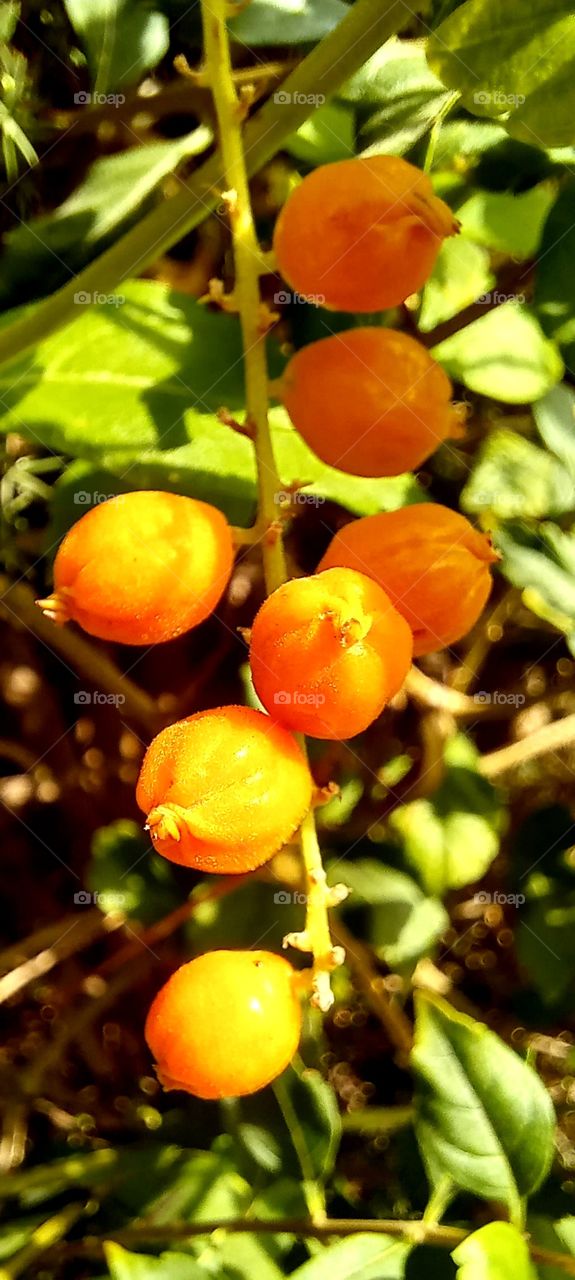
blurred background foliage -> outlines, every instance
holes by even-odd
[[[369,322],[401,327],[424,343],[448,371],[469,414],[465,439],[444,445],[417,475],[369,480],[345,475],[317,461],[278,407],[271,414],[281,482],[301,487],[287,527],[291,572],[312,571],[334,532],[352,517],[433,499],[461,509],[491,533],[500,557],[488,612],[466,642],[421,661],[424,681],[409,688],[359,740],[311,744],[316,780],[341,790],[317,815],[329,876],[352,890],[333,927],[349,958],[335,976],[336,1008],[324,1022],[309,1009],[300,1057],[273,1089],[220,1107],[158,1090],[141,1032],[149,999],[179,962],[206,948],[260,945],[275,949],[303,917],[299,862],[289,847],[253,877],[202,883],[152,854],[132,793],[145,744],[165,721],[217,703],[252,700],[239,628],[249,626],[264,591],[257,554],[240,557],[220,618],[150,653],[54,637],[30,602],[50,584],[50,561],[61,534],[95,502],[132,488],[166,488],[214,502],[237,525],[254,520],[257,487],[252,445],[217,416],[221,407],[242,418],[241,343],[236,319],[201,301],[214,275],[231,284],[230,235],[223,205],[118,289],[84,290],[82,271],[177,194],[215,148],[211,93],[202,80],[200,6],[175,0],[7,0],[0,15],[0,334],[80,275],[69,322],[0,367],[2,584],[1,888],[6,914],[0,981],[6,1024],[0,1074],[4,1119],[0,1153],[1,1275],[221,1280],[448,1278],[496,1280],[575,1274],[574,733],[557,749],[529,755],[530,740],[575,712],[575,106],[573,13],[562,0],[431,0],[297,129],[252,181],[253,204],[262,245],[269,247],[275,217],[291,188],[310,168],[355,154],[398,153],[425,168],[461,223],[460,237],[446,242],[424,292]],[[345,0],[252,0],[230,22],[236,73],[254,84],[256,108],[350,9]],[[271,272],[261,284],[279,319],[269,341],[270,375],[278,376],[292,348],[365,320],[294,301]],[[450,1222],[475,1233],[454,1251],[358,1229],[339,1240],[289,1229],[310,1216],[365,1221],[441,1216],[450,1200]],[[185,1234],[238,1219],[286,1221],[285,1230]],[[530,1258],[517,1231],[528,1196],[531,1240],[560,1259]],[[415,993],[415,1048],[409,1065]]]

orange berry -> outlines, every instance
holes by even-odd
[[[332,308],[366,313],[398,305],[423,285],[431,273],[443,239],[457,231],[457,223],[449,207],[434,194],[430,178],[401,157],[378,155],[345,160],[321,166],[305,177],[289,197],[277,220],[274,236],[274,248],[278,266],[286,281],[299,293]]]
[[[297,1050],[301,1029],[301,1010],[295,987],[295,973],[286,958],[264,951],[221,951],[206,953],[179,968],[160,991],[153,1002],[146,1021],[145,1037],[156,1062],[158,1077],[165,1089],[181,1089],[204,1099],[214,1099],[251,1094],[274,1080],[287,1066]]]
[[[461,416],[451,403],[452,386],[446,374],[421,344],[406,334],[389,329],[365,327],[324,338],[301,349],[291,359],[282,378],[282,400],[294,425],[321,461],[351,474],[365,476],[392,476],[419,466],[447,437],[461,433]]]
[[[291,838],[311,805],[312,780],[303,752],[287,730],[259,711],[237,705],[203,711],[169,726],[155,737],[144,758],[136,793],[137,803],[146,815],[156,850],[173,862],[209,872],[242,873],[260,866]]]
[[[209,504],[167,492],[136,491],[110,499],[88,511],[69,531],[57,551],[54,567],[54,594],[38,604],[58,623],[73,619],[87,632],[98,637],[127,644],[145,645],[170,640],[202,622],[215,608],[229,580],[233,565],[233,546],[230,526],[221,512]]]
[[[342,564],[366,573],[382,586],[413,630],[415,656],[435,651],[454,643],[467,633],[478,619],[489,595],[492,583],[488,566],[497,559],[488,537],[474,528],[465,517],[439,504],[425,503],[363,518],[349,524],[336,534],[320,564],[320,570]]]
[[[279,717],[288,728],[320,738],[345,739],[362,731],[379,715],[388,701],[400,689],[411,663],[413,642],[410,628],[378,585],[365,575],[346,568],[334,568],[310,577],[293,580],[280,587],[265,601],[254,621],[251,638],[250,660],[254,686],[265,707]]]

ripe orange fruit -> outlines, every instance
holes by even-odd
[[[294,983],[294,971],[286,958],[264,951],[221,951],[206,953],[179,968],[160,991],[153,1002],[146,1021],[145,1037],[156,1062],[158,1077],[165,1089],[182,1089],[205,1100],[250,1094],[262,1088],[278,1076],[290,1062],[298,1047],[301,1028],[301,1010]]]
[[[298,351],[289,362],[282,378],[282,399],[293,424],[321,460],[350,474],[365,476],[392,476],[417,467],[447,438],[461,433],[461,414],[451,403],[452,388],[448,377],[421,344],[408,335],[390,329],[365,327],[351,330],[314,342]]]
[[[266,600],[257,615],[252,628],[250,658],[254,687],[265,707],[289,728],[319,738],[346,739],[362,731],[379,715],[388,701],[400,689],[411,663],[413,643],[410,629],[380,587],[365,575],[346,568],[333,568],[317,575],[291,581],[280,587]]]
[[[488,537],[474,528],[465,517],[439,504],[425,503],[363,518],[349,524],[336,534],[320,564],[320,570],[342,564],[367,574],[380,584],[413,630],[415,656],[435,651],[454,643],[467,633],[476,622],[488,598],[492,586],[489,565],[497,559]]]
[[[57,552],[54,567],[54,594],[38,604],[58,623],[73,619],[87,632],[103,639],[137,645],[153,644],[172,639],[200,623],[214,610],[229,580],[233,565],[233,546],[230,526],[221,512],[209,504],[167,492],[136,491],[110,499],[90,510],[68,531]]]
[[[260,866],[291,838],[310,807],[313,782],[303,752],[287,730],[259,711],[237,705],[200,712],[163,729],[150,745],[144,759],[136,791],[137,802],[146,815],[156,850],[173,862],[209,872],[242,873]]]
[[[402,158],[383,155],[349,159],[321,166],[306,176],[289,197],[277,220],[273,243],[278,266],[286,281],[299,293],[331,308],[367,313],[397,305],[422,286],[431,273],[443,239],[456,232],[458,225],[449,207],[435,195],[429,177]]]

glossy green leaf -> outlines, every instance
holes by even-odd
[[[347,13],[347,6],[340,0],[251,0],[250,4],[235,18],[231,20],[229,26],[232,37],[242,44],[254,47],[262,45],[286,45],[316,42],[331,31]]]
[[[502,809],[497,793],[490,783],[478,773],[477,752],[471,741],[461,733],[448,740],[445,750],[445,776],[438,789],[430,798],[417,799],[398,808],[390,817],[391,830],[400,837],[405,857],[418,874],[427,892],[441,897],[451,888],[458,888],[481,878],[499,850]]]
[[[361,115],[360,141],[361,149],[369,148],[371,152],[401,154],[410,148],[431,126],[449,95],[427,64],[423,42],[394,39],[387,42],[356,74],[342,89],[339,96],[357,105]]]
[[[52,335],[31,354],[3,368],[0,378],[4,412],[0,425],[4,431],[16,430],[47,448],[91,460],[120,480],[120,488],[169,488],[219,505],[234,523],[247,524],[255,517],[256,470],[253,446],[249,440],[218,420],[217,411],[222,405],[241,415],[244,402],[241,338],[237,318],[214,311],[160,283],[130,282],[112,301],[87,308],[78,302],[79,318],[70,326]],[[278,508],[288,499],[287,488],[291,481],[309,482],[299,501],[319,506],[329,497],[359,514],[394,508],[423,495],[411,475],[379,479],[351,477],[320,462],[291,426],[282,407],[272,411],[271,420],[278,469],[286,489],[277,494]],[[282,363],[277,349],[270,342],[270,371],[278,374]],[[78,492],[89,506],[91,489],[87,482],[80,484]]]
[[[66,12],[86,55],[91,72],[95,92],[106,95],[137,83],[143,73],[157,65],[167,51],[169,40],[168,21],[163,13],[142,0],[64,0]]]
[[[570,182],[563,188],[546,221],[540,247],[539,260],[536,266],[535,287],[533,304],[545,333],[556,341],[560,347],[566,363],[572,373],[575,368],[575,182]]]
[[[543,396],[562,376],[563,365],[556,347],[544,335],[534,315],[516,301],[507,301],[457,332],[434,348],[432,354],[446,369],[452,377],[476,392],[507,403],[529,403]]]
[[[459,1188],[485,1199],[506,1203],[513,1215],[518,1214],[521,1198],[534,1192],[547,1175],[553,1156],[555,1116],[547,1091],[533,1069],[487,1027],[458,1012],[440,999],[421,993],[416,996],[416,1026],[412,1065],[416,1079],[416,1135],[432,1186],[448,1175]]]
[[[495,545],[502,555],[501,571],[512,584],[522,590],[524,603],[536,614],[564,633],[571,648],[575,653],[575,535],[564,531],[549,521],[534,527],[518,522],[511,522],[494,530]]]
[[[556,197],[556,186],[552,183],[544,183],[519,194],[485,191],[477,191],[457,209],[457,216],[461,224],[462,233],[477,244],[507,255],[519,261],[532,257],[536,252],[541,239],[545,219]]]
[[[383,1234],[373,1235],[359,1233],[329,1246],[291,1273],[290,1280],[403,1280],[407,1261],[411,1246]]]
[[[152,850],[150,841],[138,824],[127,819],[121,819],[96,831],[91,844],[91,857],[85,879],[89,893],[103,912],[119,910],[146,925],[167,914],[178,905],[179,895],[169,864]]]
[[[528,1215],[527,1227],[533,1243],[557,1253],[564,1253],[567,1257],[575,1255],[575,1217],[569,1216],[553,1221],[552,1217],[546,1217],[541,1214],[537,1213]],[[538,1263],[538,1272],[540,1280],[564,1280],[565,1270],[560,1266]]]
[[[462,310],[483,296],[495,284],[495,277],[491,269],[488,251],[461,235],[447,240],[443,243],[432,274],[423,291],[421,307],[418,318],[418,328],[426,334],[438,325],[458,314]]]
[[[573,477],[575,477],[575,394],[572,388],[566,385],[561,385],[554,388],[533,406],[533,415],[540,435],[549,450],[562,462]]]
[[[553,455],[510,430],[502,429],[490,433],[478,455],[470,477],[461,495],[461,504],[464,510],[474,513],[489,509],[502,519],[518,517],[542,517],[562,514],[575,508],[575,486],[571,475]]]
[[[457,1266],[457,1280],[537,1280],[537,1273],[531,1261],[528,1245],[523,1235],[510,1223],[497,1221],[490,1223],[469,1235],[452,1253],[452,1257]]]
[[[575,49],[575,25],[571,7],[563,0],[467,0],[430,35],[428,56],[432,69],[446,85],[462,93],[466,105],[475,114],[504,119],[509,132],[516,138],[539,146],[561,146],[572,142],[575,89],[571,72]]]
[[[304,1179],[313,1178],[322,1182],[328,1179],[333,1169],[341,1137],[341,1119],[333,1087],[315,1070],[308,1069],[299,1074],[292,1066],[287,1069],[274,1084],[273,1088],[298,1157],[303,1151],[302,1172]]]
[[[313,167],[349,158],[355,154],[355,124],[353,112],[347,107],[336,102],[329,102],[313,112],[299,129],[285,144],[285,149],[298,161],[307,166]]]
[[[212,136],[208,127],[202,126],[195,133],[175,142],[159,142],[97,159],[75,191],[53,212],[28,222],[20,222],[5,235],[1,259],[0,303],[4,306],[14,305],[33,297],[44,296],[61,285],[107,247],[120,230],[125,229],[145,211],[151,195],[168,175],[173,172],[185,156],[198,154],[208,146]]]
[[[157,1257],[140,1253],[133,1253],[113,1242],[108,1242],[103,1246],[111,1280],[207,1280],[208,1272],[189,1255],[170,1251],[164,1253]]]
[[[351,911],[365,903],[371,907],[366,928],[369,941],[391,970],[411,969],[422,956],[430,953],[448,926],[449,918],[438,898],[426,896],[412,878],[397,870],[367,857],[352,863],[335,862],[328,870],[329,883],[344,883],[351,889],[351,895],[344,905]]]

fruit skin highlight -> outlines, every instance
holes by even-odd
[[[276,222],[273,245],[279,269],[290,287],[306,297],[329,308],[368,313],[397,305],[422,287],[431,273],[444,238],[457,232],[458,223],[448,206],[434,194],[430,178],[403,158],[385,155],[349,159],[321,166],[306,176],[290,195]]]
[[[462,412],[451,403],[452,388],[448,376],[420,343],[406,334],[386,328],[364,327],[329,336],[300,349],[289,361],[281,381],[283,403],[295,427],[320,460],[347,473],[368,477],[391,476],[417,468],[447,438],[462,434]]]
[[[439,504],[423,503],[360,519],[347,525],[335,535],[319,566],[320,570],[343,565],[371,576],[386,591],[396,608],[411,626],[414,638],[414,656],[430,653],[455,643],[471,629],[479,617],[490,593],[492,582],[489,565],[498,559],[488,537],[474,528],[465,517]]]
[[[170,860],[202,871],[222,873],[245,873],[263,864],[293,836],[312,803],[312,780],[304,754],[290,732],[261,712],[240,705],[206,710],[170,725],[155,737],[144,758],[135,796],[146,817],[156,851]]]
[[[403,683],[411,663],[413,643],[410,629],[382,589],[366,575],[344,568],[332,568],[316,575],[290,581],[279,588],[265,601],[255,619],[251,634],[250,661],[254,686],[263,705],[290,729],[319,738],[345,739],[363,731],[376,718]]]
[[[207,952],[179,968],[155,997],[146,1020],[145,1037],[157,1064],[157,1075],[165,1089],[181,1089],[205,1100],[250,1094],[264,1087],[285,1069],[297,1050],[301,1029],[301,1010],[296,991],[294,970],[285,958],[265,951],[221,951]]]
[[[37,602],[56,623],[74,619],[86,632],[103,639],[131,645],[148,645],[170,640],[199,624],[215,610],[231,576],[234,554],[231,529],[223,514],[216,507],[187,497],[160,491],[136,491],[110,499],[92,508],[69,530],[59,548],[54,562],[54,593],[46,600]]]

